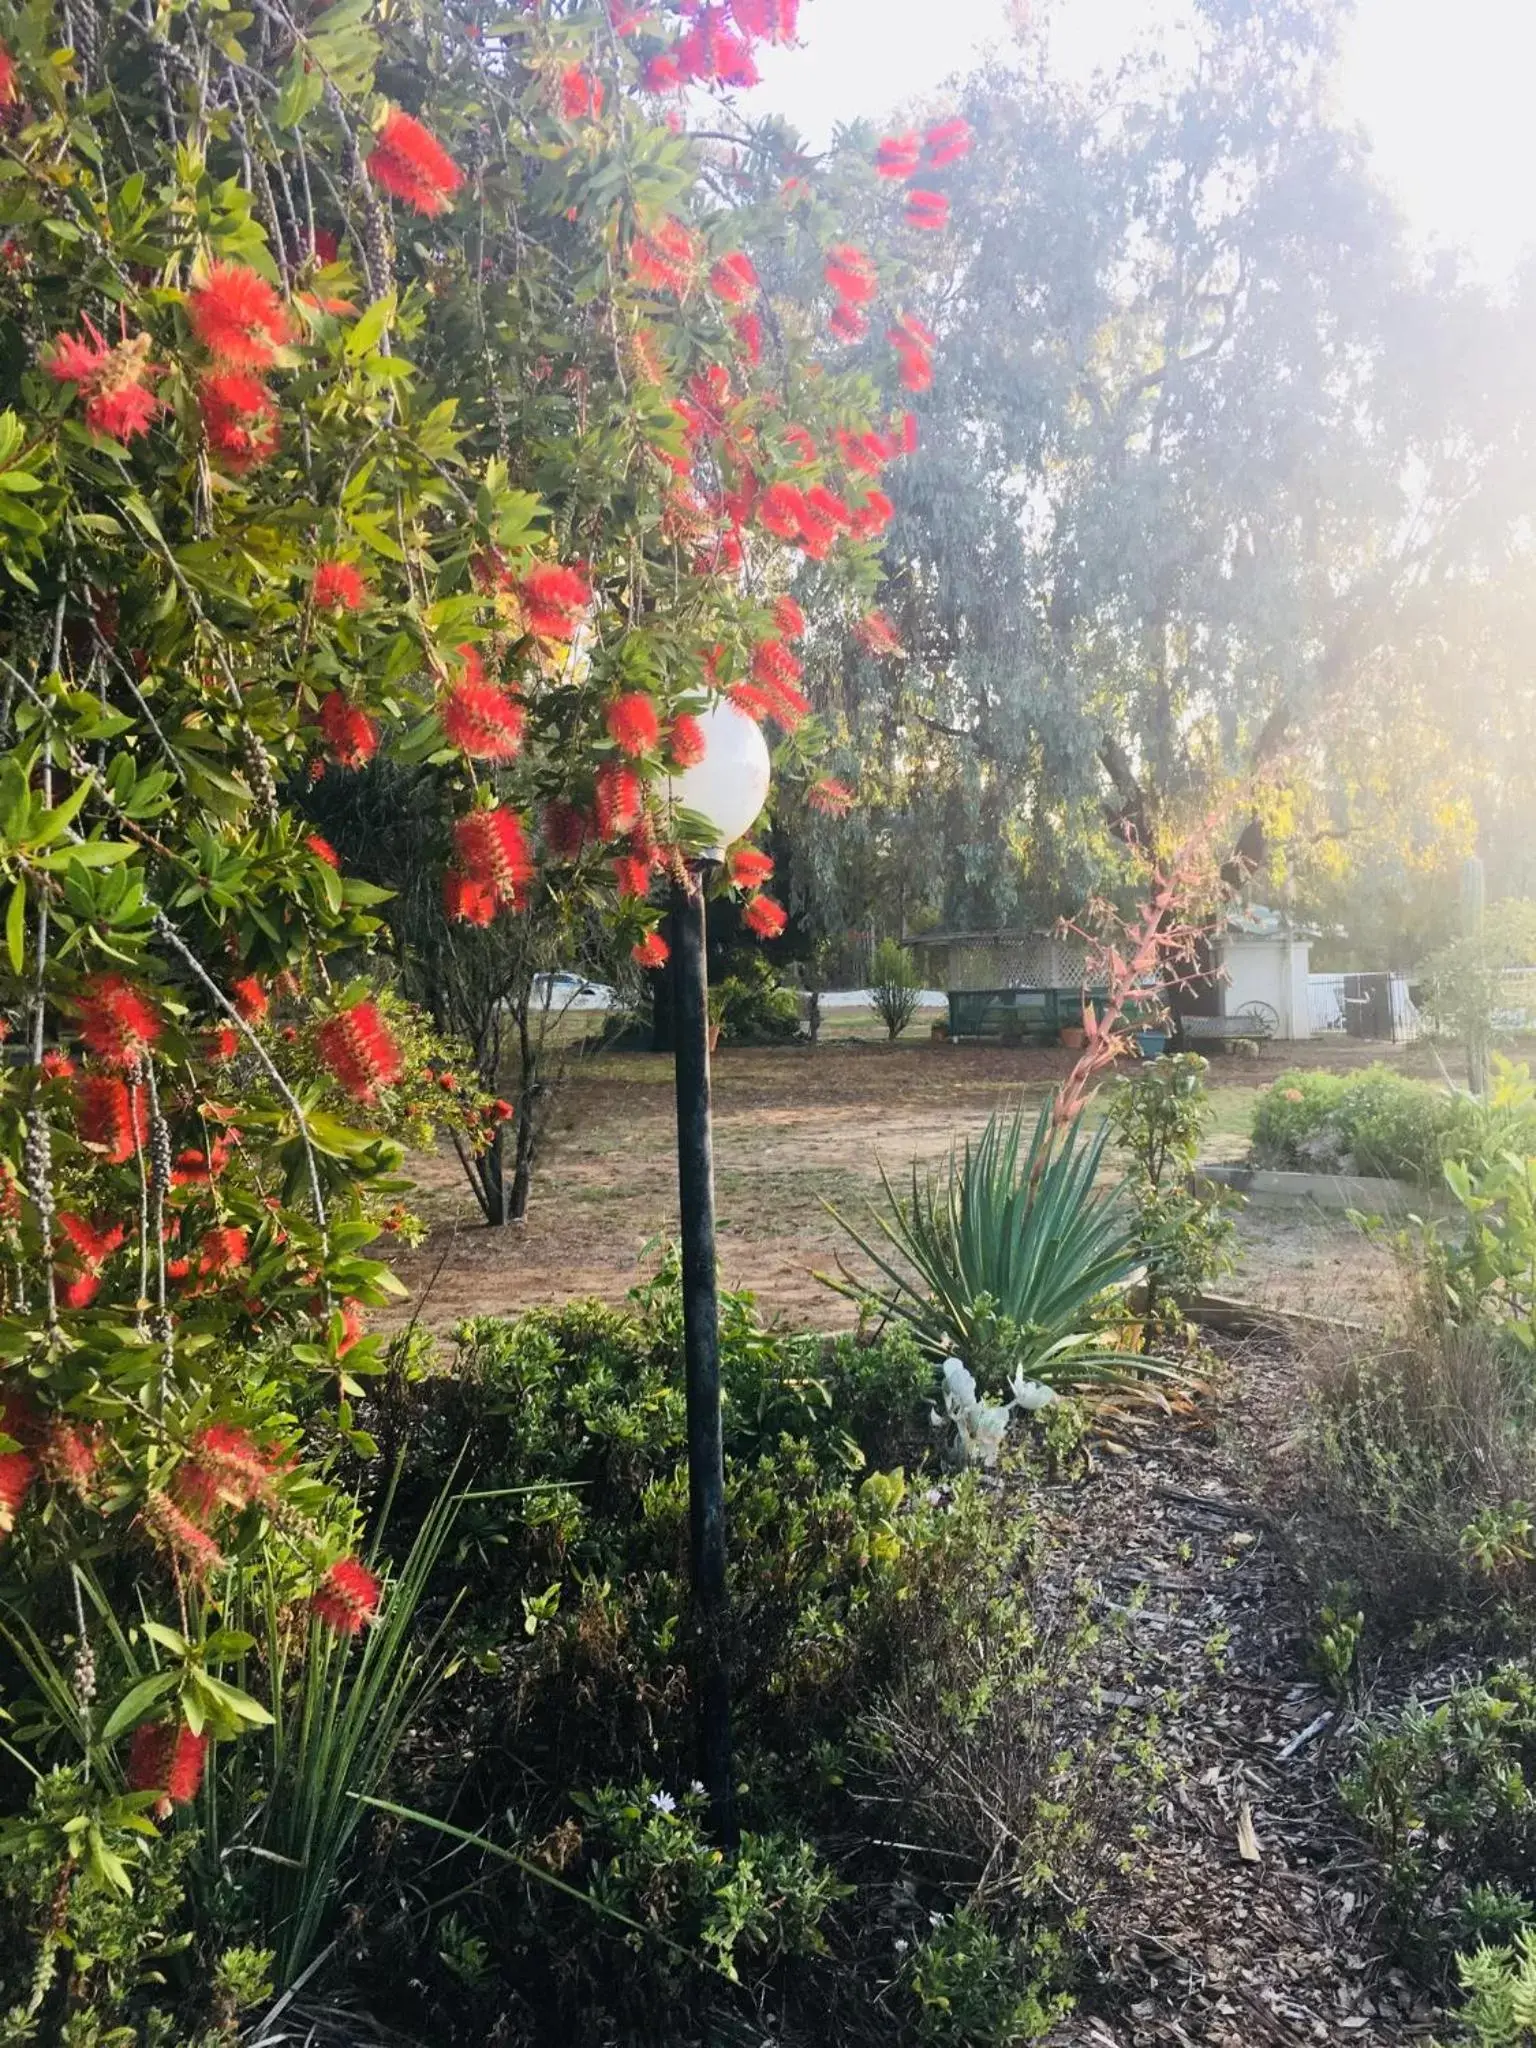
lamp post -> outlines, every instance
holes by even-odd
[[[708,1032],[705,884],[709,870],[755,821],[769,792],[770,766],[766,745],[756,723],[723,700],[699,717],[707,745],[701,762],[670,781],[671,803],[702,818],[711,829],[711,844],[691,865],[687,885],[674,881],[672,893],[672,974],[690,1511],[690,1564],[694,1621],[693,1678],[699,1713],[700,1769],[717,1837],[729,1847],[736,1842],[731,1753],[727,1628],[726,1544]]]

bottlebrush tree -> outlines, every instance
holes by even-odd
[[[890,290],[900,268],[847,240],[809,163],[765,181],[756,143],[689,138],[680,94],[744,83],[756,43],[793,37],[795,0],[514,9],[342,0],[318,13],[264,0],[241,12],[200,0],[156,13],[74,1],[0,10],[0,853],[7,1058],[0,1087],[0,1591],[73,1690],[27,1724],[43,1761],[81,1740],[103,1797],[190,1798],[217,1743],[264,1711],[218,1672],[246,1648],[219,1624],[242,1574],[348,1633],[368,1624],[379,1590],[352,1554],[351,1514],[328,1484],[339,1461],[371,1451],[355,1410],[376,1350],[361,1321],[392,1283],[370,1246],[400,1200],[401,1144],[435,1112],[469,1140],[499,1117],[390,989],[374,953],[380,900],[305,819],[307,792],[383,758],[428,780],[445,916],[478,929],[560,896],[595,906],[645,966],[663,957],[652,890],[700,841],[669,801],[667,775],[699,755],[698,713],[720,694],[774,728],[779,770],[835,810],[849,792],[816,783],[816,734],[794,646],[807,624],[785,586],[810,561],[819,604],[863,609],[888,508],[877,477],[914,435],[836,351],[879,320],[919,390],[931,341]],[[159,1617],[155,1673],[116,1697],[95,1660],[112,1646],[83,1580],[131,1617]],[[947,209],[892,193],[891,235],[935,233]],[[783,923],[760,861],[739,865],[760,931]],[[938,167],[964,140],[950,128],[911,144]]]

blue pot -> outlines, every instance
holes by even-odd
[[[1134,1034],[1139,1054],[1145,1059],[1154,1059],[1162,1055],[1166,1050],[1168,1042],[1168,1034],[1165,1030],[1151,1029],[1140,1029]]]

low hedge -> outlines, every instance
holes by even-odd
[[[1259,1166],[1292,1170],[1359,1173],[1440,1186],[1446,1160],[1467,1157],[1475,1142],[1478,1109],[1472,1099],[1438,1084],[1410,1079],[1379,1063],[1354,1076],[1298,1070],[1282,1074],[1259,1099],[1253,1123],[1253,1156]]]

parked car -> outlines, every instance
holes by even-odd
[[[534,1005],[560,1014],[566,1011],[606,1011],[615,1007],[617,999],[612,986],[589,981],[569,972],[536,975],[531,986]]]

